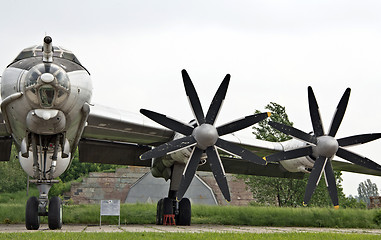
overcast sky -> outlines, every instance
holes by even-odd
[[[207,109],[218,86],[228,72],[232,77],[226,99],[218,120],[217,125],[251,114],[257,109],[264,111],[264,106],[272,101],[284,106],[295,127],[307,132],[312,130],[308,110],[307,87],[312,86],[319,104],[324,126],[328,130],[335,109],[346,88],[350,87],[352,91],[345,117],[337,134],[337,138],[366,133],[381,132],[380,88],[381,70],[381,2],[368,0],[354,1],[280,1],[263,0],[207,1],[174,1],[117,0],[99,1],[15,1],[0,1],[0,24],[1,28],[0,47],[0,68],[4,69],[23,48],[42,43],[45,33],[53,38],[53,43],[71,50],[91,73],[94,87],[93,102],[120,109],[136,112],[142,107],[166,114],[187,122],[192,116],[182,84],[181,70],[186,69],[193,81],[204,108]],[[345,194],[357,195],[358,184],[369,178],[381,188],[381,178],[357,174],[344,173],[343,185]],[[365,145],[350,149],[381,164],[381,139]]]

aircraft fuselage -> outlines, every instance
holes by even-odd
[[[90,75],[71,52],[58,47],[51,47],[50,56],[43,51],[43,46],[35,46],[23,50],[19,55],[5,70],[1,79],[2,114],[7,126],[7,131],[11,134],[18,151],[21,165],[29,176],[39,179],[52,179],[62,174],[70,164],[71,159],[82,134],[89,111],[89,104],[92,94],[92,84]]]

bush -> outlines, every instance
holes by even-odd
[[[11,193],[26,189],[27,181],[27,175],[23,170],[20,165],[18,159],[16,158],[17,154],[17,150],[16,150],[15,146],[12,146],[12,150],[10,158],[11,159],[7,162],[0,162],[0,193]]]
[[[72,183],[77,182],[82,182],[82,178],[81,177],[76,180],[68,182],[65,182],[65,183],[60,180],[59,179],[59,183],[54,184],[51,188],[49,192],[49,197],[56,196],[62,196],[65,192],[69,192],[71,189],[71,187]]]
[[[343,208],[354,208],[365,209],[367,208],[367,204],[363,201],[358,201],[356,198],[350,197],[346,198],[344,198],[340,199],[340,207]]]
[[[376,212],[373,219],[373,222],[379,226],[381,225],[381,210],[380,210]]]

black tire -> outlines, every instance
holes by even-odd
[[[166,215],[173,214],[173,201],[169,198],[164,198],[163,201],[163,215]]]
[[[26,228],[29,230],[38,230],[40,225],[40,217],[38,214],[38,208],[39,202],[37,198],[35,197],[31,197],[27,200],[25,218]]]
[[[191,222],[191,204],[189,199],[187,198],[183,198],[179,203],[179,213],[176,217],[176,225],[185,226],[190,226]]]
[[[163,199],[160,199],[157,204],[157,208],[156,221],[156,225],[163,225]]]
[[[62,202],[60,198],[56,196],[54,197],[52,197],[49,202],[48,217],[48,225],[51,230],[61,229],[62,227]]]

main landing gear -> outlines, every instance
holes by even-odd
[[[189,226],[191,223],[191,204],[188,198],[184,198],[179,202],[170,198],[163,198],[158,201],[157,206],[156,225],[172,225]]]
[[[173,166],[170,181],[170,186],[168,194],[168,197],[159,200],[157,204],[156,225],[172,225],[189,226],[191,223],[191,203],[188,198],[184,198],[180,201],[175,200],[178,192],[181,179],[185,166],[186,165],[175,162]]]

